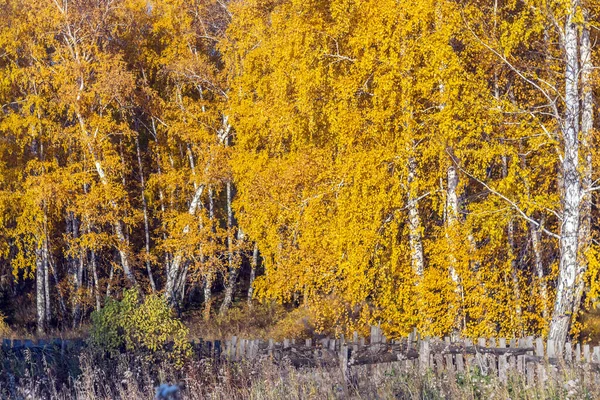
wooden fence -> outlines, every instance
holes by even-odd
[[[562,354],[554,354],[552,342],[546,343],[540,338],[528,337],[508,340],[503,338],[481,338],[475,343],[467,339],[456,340],[435,338],[422,338],[415,332],[400,340],[387,340],[378,327],[371,327],[370,338],[361,337],[355,332],[352,338],[342,337],[338,339],[325,338],[316,340],[308,339],[301,341],[285,339],[281,342],[257,340],[248,340],[234,337],[229,340],[212,342],[196,341],[193,344],[196,354],[206,358],[215,358],[232,361],[254,360],[267,357],[278,363],[288,362],[297,367],[339,367],[346,369],[360,365],[396,362],[404,363],[408,367],[418,368],[423,371],[430,369],[439,372],[449,372],[462,373],[476,368],[484,375],[494,375],[504,382],[512,372],[526,377],[528,383],[533,383],[537,379],[546,380],[548,376],[566,368],[581,368],[592,373],[600,373],[600,346],[595,346],[567,343]]]
[[[234,337],[228,340],[205,341],[201,340],[191,342],[196,358],[229,362],[254,361],[260,359],[269,359],[279,364],[288,363],[296,367],[341,367],[344,371],[354,366],[395,362],[403,363],[408,367],[418,368],[423,371],[430,370],[462,373],[476,368],[484,375],[494,375],[505,381],[510,373],[518,373],[526,377],[528,382],[534,382],[535,378],[546,380],[548,376],[565,368],[576,367],[594,373],[600,373],[600,346],[595,346],[567,343],[562,354],[554,354],[552,343],[546,343],[540,338],[529,337],[514,339],[481,338],[475,343],[467,339],[457,340],[421,337],[414,330],[408,337],[397,340],[387,340],[378,327],[371,327],[370,338],[361,337],[355,332],[352,338],[330,338],[274,341],[250,340]],[[82,339],[66,340],[56,339],[49,341],[14,340],[4,339],[1,346],[4,351],[16,354],[28,350],[34,353],[60,352],[60,355],[78,353],[86,344]]]

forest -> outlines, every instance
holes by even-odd
[[[559,347],[585,327],[580,317],[600,302],[600,230],[597,192],[600,188],[600,156],[597,143],[599,3],[585,0],[0,0],[0,316],[6,325],[43,333],[81,327],[112,298],[120,299],[127,289],[162,296],[177,314],[199,309],[206,324],[239,304],[281,304],[289,310],[303,310],[315,332],[349,333],[378,323],[389,338],[404,336],[416,328],[422,335],[475,337],[536,335],[552,339]]]

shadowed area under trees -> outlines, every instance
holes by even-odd
[[[0,0],[0,328],[44,333],[88,326],[92,312],[117,304],[111,299],[163,299],[189,324],[222,324],[231,308],[284,305],[292,317],[281,324],[287,332],[345,334],[379,324],[389,338],[405,336],[415,328],[422,335],[478,337],[546,337],[560,349],[594,319],[578,317],[596,305],[600,296],[597,195],[599,174],[596,142],[598,3],[591,1],[326,0],[322,1],[268,0]]]

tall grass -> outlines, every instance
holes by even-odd
[[[83,353],[76,368],[71,369],[67,376],[56,372],[47,364],[18,370],[20,377],[4,369],[0,374],[0,397],[4,399],[118,399],[129,400],[154,398],[156,387],[163,383],[178,384],[181,388],[180,399],[363,399],[579,399],[600,399],[600,381],[597,374],[578,368],[565,370],[555,374],[549,372],[547,381],[528,386],[522,375],[511,375],[506,383],[501,383],[497,378],[481,375],[476,369],[464,374],[421,372],[402,363],[394,363],[352,368],[347,375],[337,368],[327,369],[323,368],[297,369],[287,365],[275,365],[266,359],[252,363],[218,364],[205,360],[188,362],[183,369],[178,370],[167,364],[157,365],[131,355],[121,355],[114,358],[101,357],[97,354]]]

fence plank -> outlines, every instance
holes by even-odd
[[[573,360],[572,348],[572,344],[569,342],[568,341],[565,345],[565,353],[564,358],[565,362],[567,365],[571,365]]]
[[[429,340],[423,340],[420,342],[419,357],[419,369],[424,372],[429,368],[430,346]]]
[[[449,353],[445,355],[445,360],[446,370],[450,372],[454,372],[455,368],[454,367],[453,359],[453,355]],[[445,337],[444,340],[447,346],[451,345],[451,341],[450,337]]]
[[[508,378],[508,357],[505,355],[500,355],[498,358],[498,375],[501,382],[506,382]],[[506,339],[504,338],[500,338],[499,341],[499,347],[502,348],[506,348]]]
[[[535,382],[535,364],[531,362],[527,362],[527,359],[525,359],[525,369],[526,381],[527,385],[533,385]],[[526,347],[531,348],[535,347],[534,346],[534,339],[531,335],[526,338]],[[528,355],[533,355],[533,352],[528,352]]]
[[[544,383],[547,379],[547,377],[545,367],[543,363],[539,363],[537,367],[537,372],[538,372],[537,376],[539,381]],[[536,356],[541,357],[539,358],[543,359],[545,354],[544,351],[544,344],[542,339],[537,337],[536,342]]]

